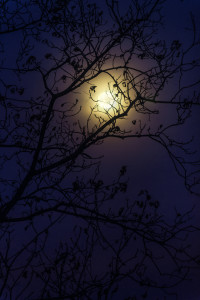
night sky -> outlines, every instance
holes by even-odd
[[[117,36],[110,36],[110,31],[119,33],[118,24],[113,27],[113,20],[108,11],[107,4],[113,1],[95,1],[99,10],[99,18],[106,23],[96,32],[100,34],[105,30],[108,35],[99,47],[92,38],[96,48],[88,47],[91,37],[71,50],[67,39],[75,40],[79,29],[85,37],[90,35],[89,31],[76,28],[68,14],[66,39],[62,39],[51,15],[57,1],[47,1],[50,19],[48,24],[48,15],[44,14],[39,21],[29,27],[13,31],[12,25],[6,33],[5,6],[12,12],[18,2],[20,12],[15,22],[30,22],[31,14],[26,20],[26,9],[20,1],[10,1],[0,8],[2,17],[0,31],[0,151],[1,155],[0,170],[1,229],[0,250],[0,300],[79,299],[146,299],[153,300],[160,299],[200,300],[200,230],[192,231],[200,227],[200,167],[200,129],[199,124],[200,110],[200,18],[200,4],[198,0],[139,1],[119,0],[118,14],[130,16],[130,3],[141,5],[141,11],[152,7],[154,3],[162,6],[163,25],[156,24],[158,31],[151,35],[152,42],[165,40],[166,58],[167,65],[178,66],[181,61],[182,49],[188,48],[193,38],[192,23],[196,25],[196,39],[199,43],[184,55],[185,60],[180,72],[171,74],[156,98],[160,103],[147,102],[145,112],[142,102],[133,106],[128,114],[116,121],[112,121],[102,132],[99,128],[124,110],[103,105],[106,92],[121,100],[125,108],[124,94],[134,100],[137,90],[144,96],[152,98],[156,89],[156,83],[145,83],[142,72],[152,67],[155,59],[147,50],[138,48],[136,54],[131,57],[126,68],[135,67],[133,74],[136,90],[133,85],[128,95],[127,90],[134,80],[126,79],[125,68],[120,69],[122,62],[129,54],[129,41],[124,39],[122,47],[112,48],[105,62],[101,59],[78,80],[79,76],[84,73],[88,66]],[[167,285],[174,279],[167,275],[173,263],[161,250],[162,242],[152,243],[141,234],[144,219],[137,220],[140,210],[145,211],[145,221],[151,215],[157,223],[153,229],[163,235],[161,225],[172,224],[168,231],[177,229],[173,225],[178,219],[180,227],[191,226],[185,243],[184,235],[180,233],[172,244],[171,250],[190,244],[189,250],[195,261],[182,263],[192,267],[187,279],[168,289],[162,288],[163,282]],[[187,151],[191,150],[189,157],[190,164],[174,164],[174,158],[168,150],[167,136],[163,137],[163,144],[150,132],[157,132],[174,123],[166,132],[176,143],[172,151],[178,156],[187,157]],[[92,2],[70,0],[66,6],[78,16],[78,4],[88,12]],[[146,262],[149,248],[155,256],[165,274],[160,276],[155,264]],[[27,10],[37,19],[45,1],[37,1],[40,5],[30,5]],[[190,111],[183,125],[177,125],[177,113],[183,118]],[[47,120],[52,100],[55,94],[59,95]],[[134,227],[136,231],[124,230],[123,224]],[[184,173],[187,168],[192,177],[186,181]],[[183,108],[184,101],[194,102],[190,107]],[[119,244],[126,244],[120,253],[116,250]],[[177,47],[176,53],[171,60],[172,47]],[[181,144],[183,140],[192,142],[185,145],[184,152]],[[82,57],[82,67],[77,63],[76,58]],[[64,269],[66,273],[62,282],[60,272]],[[126,277],[129,266],[135,270]],[[88,60],[82,55],[89,49]],[[144,230],[151,231],[151,221]],[[182,104],[162,104],[169,101]],[[101,73],[97,71],[105,68],[109,70]],[[86,27],[90,21],[86,14]],[[117,258],[121,269],[117,271]],[[12,13],[7,20],[12,23]],[[99,134],[89,139],[99,129]],[[63,11],[62,4],[60,0],[59,9]],[[155,281],[158,286],[149,287]],[[98,99],[103,99],[101,107]],[[148,278],[153,281],[148,286]],[[148,238],[155,236],[150,232]],[[158,109],[157,113],[149,112]],[[109,130],[109,136],[104,133]],[[50,72],[46,78],[44,74]]]

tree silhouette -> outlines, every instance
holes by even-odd
[[[200,81],[196,75],[200,65],[198,56],[194,58],[199,42],[194,17],[191,16],[191,40],[186,47],[178,40],[160,41],[159,29],[162,22],[162,8],[165,1],[152,0],[146,1],[133,0],[124,14],[117,1],[107,0],[102,10],[94,3],[79,0],[13,1],[1,1],[0,45],[1,59],[0,97],[1,113],[0,119],[1,133],[0,141],[1,153],[1,202],[0,215],[1,225],[0,272],[1,276],[0,295],[5,299],[118,299],[122,299],[123,286],[131,282],[140,289],[141,297],[148,299],[152,287],[167,292],[186,278],[191,268],[199,266],[200,258],[190,247],[190,233],[200,230],[190,222],[191,211],[182,215],[178,213],[173,223],[167,222],[159,211],[159,201],[153,199],[146,189],[141,190],[136,199],[126,195],[128,180],[126,176],[127,167],[122,165],[116,177],[107,182],[101,177],[101,145],[107,139],[150,139],[164,147],[173,163],[178,175],[182,177],[186,188],[195,195],[199,195],[200,160],[189,147],[192,142],[180,139],[179,130],[191,116],[192,111],[200,105],[198,87]],[[137,299],[137,292],[127,291],[123,297],[127,299]],[[13,51],[13,39],[17,43]]]

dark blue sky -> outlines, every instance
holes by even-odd
[[[184,180],[178,176],[173,165],[166,151],[159,145],[157,145],[153,142],[147,139],[138,141],[136,140],[118,141],[114,140],[105,142],[104,148],[103,173],[106,171],[108,179],[115,175],[120,164],[127,165],[129,181],[129,190],[128,188],[129,197],[133,197],[142,188],[147,189],[152,195],[156,199],[160,201],[160,208],[164,216],[170,221],[174,220],[176,214],[176,210],[182,213],[191,209],[194,205],[193,218],[193,223],[200,227],[200,198],[188,192],[184,186]],[[165,3],[163,13],[165,23],[164,28],[162,28],[158,37],[166,39],[169,44],[175,39],[180,40],[184,45],[188,45],[192,38],[192,32],[188,30],[191,26],[191,12],[196,20],[197,30],[197,35],[200,36],[200,21],[199,17],[200,9],[200,1],[196,0],[188,1],[172,0]],[[200,114],[200,110],[198,106],[193,110],[191,119],[186,124],[177,134],[189,140],[194,135],[193,149],[200,150],[200,128],[199,124]],[[200,299],[200,288],[199,284],[200,278],[200,273],[194,270],[190,281],[184,282],[176,290],[181,300],[196,300]],[[198,237],[194,235],[192,241],[196,254],[200,254],[200,241]],[[148,299],[164,299],[156,290]],[[119,2],[123,10],[126,11],[129,1],[124,0]],[[166,118],[170,118],[171,113],[166,107]],[[193,76],[199,79],[199,70]],[[187,75],[186,80],[191,81],[191,75]],[[193,54],[199,56],[198,49]],[[197,90],[200,90],[198,86]]]

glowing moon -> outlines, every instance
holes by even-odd
[[[117,107],[117,103],[118,105],[117,101],[116,101],[114,96],[108,91],[106,92],[101,93],[99,97],[98,98],[98,105],[101,109],[102,108],[107,111],[111,109],[116,109]]]

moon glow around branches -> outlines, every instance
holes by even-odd
[[[114,96],[111,92],[107,91],[102,93],[101,93],[99,97],[98,98],[98,104],[99,108],[105,110],[105,111],[109,111],[113,109],[118,109],[118,104],[115,94]]]
[[[89,95],[86,90],[86,93],[89,97],[90,101],[89,106],[92,111],[93,116],[98,118],[109,119],[120,114],[124,113],[130,104],[130,91],[133,98],[135,97],[134,91],[131,86],[127,83],[122,74],[121,75],[119,71],[114,77],[112,73],[110,75],[103,78],[100,75],[100,78],[96,79],[89,84],[91,84],[89,88]],[[87,111],[86,114],[87,115],[91,113],[91,111]],[[117,121],[120,122],[120,117]]]

